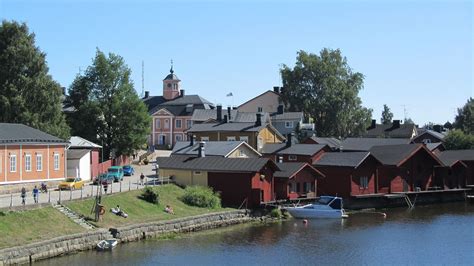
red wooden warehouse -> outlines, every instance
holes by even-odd
[[[294,163],[277,163],[277,165],[281,170],[274,173],[275,183],[274,187],[277,200],[285,199],[308,198],[316,197],[317,180],[325,176],[323,174],[307,163],[296,162]]]

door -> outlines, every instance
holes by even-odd
[[[166,136],[164,135],[160,135],[159,140],[159,145],[165,145],[166,141]]]

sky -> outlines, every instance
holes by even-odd
[[[122,56],[132,71],[132,78],[138,94],[142,93],[142,62],[144,62],[144,88],[152,95],[162,95],[162,81],[169,72],[171,58],[174,63],[174,69],[187,94],[198,94],[212,102],[224,105],[238,105],[275,86],[281,86],[280,68],[284,65],[294,67],[297,51],[301,50],[318,54],[323,48],[340,49],[352,70],[365,74],[364,88],[359,94],[365,106],[373,109],[373,118],[380,120],[383,104],[387,104],[394,114],[394,119],[412,118],[420,126],[428,122],[441,123],[454,120],[457,108],[463,106],[469,97],[474,97],[473,55],[473,16],[474,6],[472,1],[407,1],[293,1],[287,0],[202,1],[180,0],[174,1],[128,0],[74,0],[70,1],[48,0],[0,0],[0,18],[25,22],[36,37],[36,44],[46,54],[51,76],[64,87],[69,87],[77,74],[91,64],[97,48],[107,53],[111,52]],[[234,97],[225,97],[231,91]]]

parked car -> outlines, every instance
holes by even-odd
[[[78,178],[66,178],[65,181],[61,182],[58,186],[59,190],[67,189],[72,190],[76,189],[80,189],[84,186],[84,182],[81,178],[77,177]]]
[[[99,182],[103,184],[106,183],[110,184],[111,183],[114,181],[114,176],[107,173],[102,173],[104,174],[101,174],[95,178],[94,177],[93,184],[94,185],[100,184],[99,183]]]
[[[120,166],[113,166],[109,168],[107,174],[114,177],[114,182],[118,182],[123,180],[124,172],[123,173],[123,168]]]
[[[130,176],[134,175],[134,168],[130,165],[125,165],[127,166],[123,166],[123,172],[125,176]]]

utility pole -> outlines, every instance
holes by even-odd
[[[407,112],[406,105],[405,104],[401,105],[403,106],[404,116],[404,123],[406,121],[407,117]]]
[[[144,96],[144,62],[142,59],[142,88],[140,96],[142,99]]]

